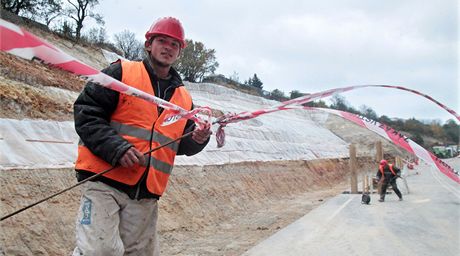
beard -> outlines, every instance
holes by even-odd
[[[149,55],[149,56],[153,64],[163,68],[171,67],[171,65],[167,63],[163,62],[161,62],[161,61],[154,57],[150,54]]]

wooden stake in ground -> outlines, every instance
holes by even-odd
[[[350,144],[349,149],[350,158],[349,162],[350,172],[351,179],[350,177],[351,185],[351,192],[352,194],[356,194],[358,193],[357,174],[357,169],[356,148],[354,144]]]
[[[376,147],[376,153],[375,157],[376,157],[375,159],[377,164],[381,163],[380,162],[383,158],[383,153],[382,142],[380,141],[378,141],[375,143]]]
[[[383,161],[383,152],[382,143],[381,141],[377,141],[375,145],[376,145],[376,159],[377,167],[382,159]],[[380,194],[381,194],[381,189],[382,183],[381,181],[383,180],[379,180],[377,184],[377,193]]]

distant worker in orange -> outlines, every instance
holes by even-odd
[[[377,177],[379,181],[379,185],[381,185],[380,196],[379,202],[384,202],[387,188],[388,188],[388,185],[391,185],[394,191],[397,195],[399,197],[399,201],[403,201],[402,195],[396,184],[396,180],[399,176],[400,179],[401,170],[393,165],[394,164],[390,164],[385,160],[381,160],[380,162],[379,169],[377,173]]]
[[[164,120],[171,111],[157,106],[142,99],[116,92],[90,82],[85,87],[74,104],[75,127],[80,139],[75,169],[78,182],[115,166],[113,170],[89,182],[83,183],[81,202],[76,222],[76,247],[72,255],[94,256],[98,255],[123,256],[157,256],[160,252],[157,235],[158,201],[165,191],[174,163],[175,155],[193,155],[203,150],[209,140],[211,132],[209,123],[202,127],[196,126],[193,121],[182,119],[173,124],[162,126]],[[193,108],[192,98],[186,89],[179,74],[172,66],[186,45],[183,28],[179,20],[171,17],[158,19],[145,34],[145,48],[147,55],[143,61],[117,61],[102,71],[130,86],[189,110]],[[188,131],[193,134],[148,154],[144,153],[165,143],[179,138]]]

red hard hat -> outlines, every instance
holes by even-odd
[[[176,39],[180,41],[181,45],[181,48],[185,48],[186,44],[184,34],[184,30],[179,20],[175,18],[171,17],[166,17],[158,19],[155,23],[152,24],[152,25],[145,35],[146,39],[149,40],[152,36],[157,35],[165,35]]]
[[[387,165],[388,162],[385,160],[381,160],[380,163],[380,165]]]

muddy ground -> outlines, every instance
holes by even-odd
[[[347,180],[348,161],[343,159],[326,159],[313,161],[292,161],[243,163],[220,166],[184,166],[175,168],[166,194],[160,201],[159,231],[161,238],[162,255],[239,255],[260,241],[304,215],[327,199],[349,188]],[[74,246],[74,221],[79,202],[79,189],[76,188],[41,204],[24,211],[0,223],[0,255],[68,255]],[[0,170],[0,184],[2,191],[0,202],[0,215],[5,215],[76,183],[72,169],[33,169],[31,170]],[[373,164],[371,159],[361,158],[359,170],[364,171],[372,169]]]

